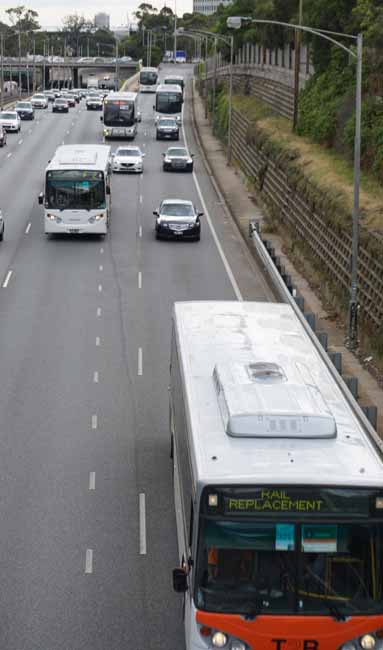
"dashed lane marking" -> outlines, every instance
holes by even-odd
[[[93,551],[92,549],[88,549],[86,550],[85,567],[85,574],[92,574],[93,572]]]
[[[145,493],[140,493],[139,496],[139,551],[140,555],[146,555],[147,551],[146,532],[146,506]]]
[[[89,473],[89,490],[95,490],[95,485],[96,473],[93,471]]]
[[[26,234],[28,234],[30,232],[31,226],[31,222],[29,222],[26,228],[25,233]]]
[[[8,271],[8,272],[2,285],[3,288],[7,288],[10,280],[13,273],[13,271],[12,270]]]

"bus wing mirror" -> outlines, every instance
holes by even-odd
[[[110,195],[111,191],[110,186],[106,186],[106,194],[109,195]]]
[[[43,204],[44,198],[44,194],[41,192],[38,197],[38,202],[41,206]]]
[[[154,216],[159,216],[159,211],[158,210],[154,210],[153,213]]]
[[[198,217],[201,217],[205,214],[202,212],[198,212],[197,215],[198,213]]]
[[[187,579],[187,575],[184,569],[180,568],[173,569],[173,588],[176,592],[180,593],[184,593],[188,590]]]

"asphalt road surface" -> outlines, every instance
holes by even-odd
[[[265,299],[269,295],[238,234],[226,216],[205,170],[190,127],[190,101],[185,101],[184,122],[188,148],[195,153],[195,175],[163,173],[161,154],[169,144],[155,141],[152,94],[140,96],[143,118],[136,141],[146,153],[144,175],[114,175],[112,183],[112,224],[107,238],[47,238],[43,233],[42,210],[37,201],[46,165],[58,144],[102,142],[102,127],[98,112],[86,112],[84,102],[65,115],[36,110],[36,122],[23,122],[21,134],[8,136],[8,145],[0,150],[0,205],[6,220],[4,241],[0,247],[0,490],[0,649],[5,650],[178,650],[183,648],[182,598],[172,592],[171,569],[178,564],[169,447],[168,410],[168,377],[172,303],[177,300]],[[190,198],[205,212],[200,243],[155,241],[153,211],[162,198]],[[183,73],[191,75],[191,67],[179,66]]]

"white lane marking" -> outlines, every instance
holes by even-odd
[[[7,156],[9,159],[12,155],[12,152],[11,152],[7,154]]]
[[[142,289],[142,272],[140,272],[142,271],[138,272],[138,288],[141,289]]]
[[[243,297],[236,281],[233,273],[224,252],[215,230],[207,207],[195,172],[193,170],[193,178],[205,215],[218,251],[236,296],[238,301],[243,301]],[[186,150],[189,150],[183,123],[183,106],[182,109],[182,131]]]
[[[142,376],[143,372],[143,357],[142,350],[141,346],[138,350],[138,375],[141,376]]]
[[[8,285],[11,277],[13,273],[13,272],[11,269],[7,274],[5,279],[2,285],[3,288],[7,288]]]
[[[89,490],[95,490],[95,485],[96,473],[93,471],[89,473]]]
[[[67,130],[66,134],[67,132],[68,136],[70,134],[70,130]]]
[[[93,414],[91,420],[91,425],[93,430],[97,429],[98,423],[98,418],[96,414]]]
[[[102,272],[103,270],[103,265],[100,265],[99,267],[99,271]]]
[[[96,346],[98,346],[99,348],[100,344],[100,337],[96,337]]]
[[[75,122],[73,120],[72,122],[72,126],[74,126]]]
[[[23,139],[22,139],[18,141],[18,143],[20,146],[23,142]]]
[[[139,496],[139,551],[140,555],[146,555],[147,551],[146,536],[146,510],[145,493],[140,493]]]
[[[31,134],[32,133],[32,129],[29,129],[28,132],[28,134]]]
[[[64,145],[65,143],[64,139],[61,144]]]
[[[40,122],[40,120],[38,120],[37,119],[36,124],[39,124]]]
[[[94,371],[93,378],[94,383],[99,383],[99,373],[98,371]]]
[[[143,195],[141,194],[139,198],[139,201],[141,205],[143,202]]]
[[[98,307],[97,310],[96,315],[97,313],[97,317],[100,317],[102,312],[101,307]]]
[[[26,234],[28,234],[31,228],[31,222],[29,222],[26,228],[25,233]]]
[[[101,292],[102,292],[103,289],[102,284],[99,284],[98,287],[98,291]]]
[[[92,574],[93,572],[93,551],[92,549],[88,549],[86,550],[85,569],[85,574]]]
[[[104,249],[102,246],[100,249],[100,253],[103,254],[104,253]]]
[[[142,235],[142,226],[140,226],[139,229],[139,236],[141,239]]]
[[[143,147],[145,148],[146,147],[146,143],[143,143]]]

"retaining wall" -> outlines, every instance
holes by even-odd
[[[272,210],[273,214],[281,224],[285,224],[294,238],[307,248],[311,257],[316,261],[333,285],[342,291],[347,301],[351,283],[351,216],[350,220],[350,232],[332,229],[324,215],[312,208],[307,198],[291,187],[287,173],[272,158],[267,156],[254,145],[248,143],[249,120],[234,109],[232,119],[232,148],[233,156],[239,163],[245,174],[257,183],[260,196]],[[375,257],[361,245],[359,252],[358,298],[361,305],[362,316],[369,324],[374,333],[382,333],[383,315],[383,259]]]

